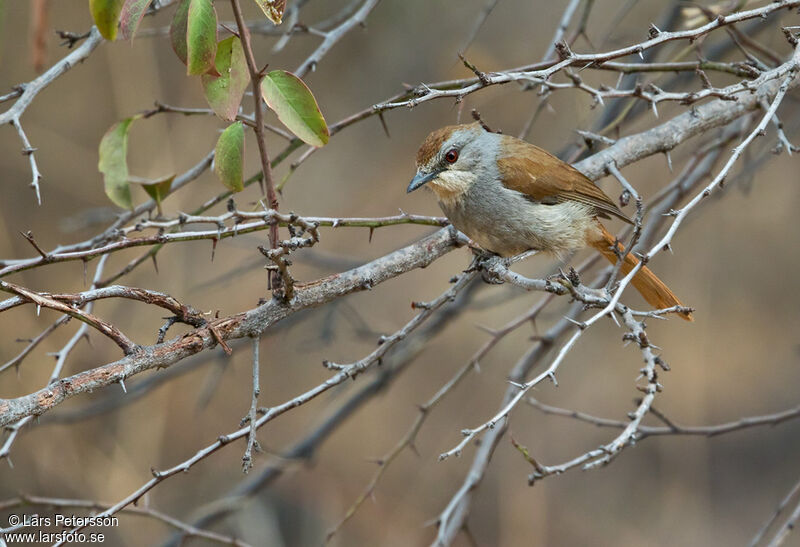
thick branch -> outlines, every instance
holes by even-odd
[[[321,305],[353,292],[370,289],[380,283],[417,268],[424,268],[440,257],[456,248],[461,243],[454,229],[444,228],[410,245],[355,269],[333,275],[304,286],[297,286],[292,301],[274,299],[252,310],[229,317],[212,321],[208,325],[162,344],[140,347],[140,351],[117,361],[63,379],[37,392],[14,399],[0,399],[0,427],[30,415],[40,415],[73,396],[116,383],[147,370],[159,367],[167,367],[218,343],[218,338],[223,341],[258,335],[279,321],[300,310]]]
[[[577,168],[592,180],[597,180],[606,174],[606,166],[610,163],[614,163],[620,168],[657,153],[669,151],[692,137],[705,133],[711,129],[723,126],[756,109],[765,101],[771,102],[783,83],[780,79],[772,78],[751,91],[737,94],[737,101],[728,101],[720,99],[698,106],[662,124],[645,131],[619,139],[611,146],[575,164]],[[774,71],[786,74],[797,66],[798,60],[797,56]],[[797,78],[789,82],[789,89],[796,87],[800,82]]]

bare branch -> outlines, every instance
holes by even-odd
[[[74,335],[56,354],[56,363],[48,381],[48,385],[52,384],[60,375],[68,356],[80,339],[87,335],[88,325],[83,322]],[[11,461],[9,456],[11,447],[19,434],[22,428],[33,420],[33,416],[29,415],[10,425],[6,425],[9,434],[0,450],[0,460],[6,458],[11,466]],[[49,334],[59,325],[67,322],[72,316],[64,314],[56,323],[46,330],[26,348],[29,352],[39,341]],[[94,275],[92,288],[96,287],[104,269],[107,257],[102,257],[98,262]],[[85,311],[90,314],[94,304],[90,302],[86,306]],[[21,359],[19,355],[15,360],[19,363]]]
[[[454,81],[438,84],[424,84],[415,88],[411,98],[399,101],[389,101],[374,105],[372,110],[381,111],[403,107],[412,108],[423,102],[444,97],[461,98],[485,87],[517,81],[536,83],[548,82],[551,76],[565,68],[578,65],[582,68],[589,68],[607,61],[633,54],[639,54],[651,48],[671,41],[687,39],[695,39],[723,26],[758,17],[762,17],[779,10],[800,5],[800,0],[783,0],[756,9],[738,12],[725,16],[721,15],[707,24],[695,29],[672,32],[660,32],[649,40],[612,51],[594,54],[577,54],[570,52],[557,62],[543,62],[543,68],[535,69],[529,68],[515,69],[487,74],[485,80],[475,79]]]
[[[759,531],[751,541],[750,547],[756,547],[764,538],[770,527],[775,523],[791,501],[800,493],[800,481],[798,481],[790,490],[783,500],[779,504],[772,516]],[[774,535],[769,544],[770,547],[780,545],[792,529],[795,521],[800,517],[800,501],[797,507],[780,528]]]
[[[256,424],[258,406],[257,406],[260,393],[260,384],[259,377],[260,363],[259,356],[260,336],[253,338],[252,347],[253,356],[252,373],[252,395],[250,408],[248,414],[242,421],[241,425],[249,424],[250,428],[247,437],[247,446],[242,460],[243,470],[246,474],[253,467],[253,450],[260,450],[256,435],[257,431]]]
[[[459,246],[460,242],[454,230],[445,228],[415,243],[355,269],[325,278],[297,289],[294,298],[290,302],[274,299],[254,309],[229,317],[209,321],[207,325],[168,342],[151,346],[140,346],[135,354],[62,380],[38,392],[14,399],[0,399],[0,426],[14,422],[26,416],[43,414],[68,398],[120,381],[149,369],[168,366],[217,344],[211,328],[224,340],[256,336],[277,322],[300,310],[320,305],[350,293],[365,290],[413,269],[424,267]]]
[[[459,276],[452,287],[431,303],[419,307],[422,311],[392,336],[386,338],[372,354],[350,365],[336,365],[328,368],[335,368],[340,371],[323,383],[280,405],[266,409],[264,416],[257,420],[255,427],[260,427],[286,412],[311,400],[335,386],[355,377],[380,361],[386,352],[425,322],[438,308],[454,299],[458,292],[467,287],[476,274],[472,272],[465,272]],[[192,457],[172,468],[161,471],[153,471],[153,478],[126,498],[103,512],[99,516],[110,516],[136,501],[165,479],[182,472],[186,472],[197,463],[231,442],[248,435],[252,428],[252,424],[233,433],[220,436],[216,442],[200,450]],[[79,527],[72,530],[74,533],[83,527]],[[326,366],[334,364],[326,362]]]
[[[294,72],[298,77],[303,78],[309,71],[313,71],[321,60],[334,45],[346,34],[357,25],[363,25],[367,17],[380,0],[365,0],[361,7],[349,18],[336,28],[326,33],[323,41],[317,48]]]
[[[32,181],[29,185],[34,189],[37,199],[37,203],[41,206],[41,195],[39,183],[42,177],[35,159],[34,153],[36,150],[30,143],[23,129],[18,117],[12,119],[11,123],[16,129],[19,136],[23,143],[22,153],[28,157],[32,175]]]
[[[19,366],[28,354],[34,349],[57,328],[67,322],[72,317],[65,315],[57,320],[29,342],[26,346],[20,353],[0,367],[0,373],[12,367]]]
[[[402,214],[388,217],[360,218],[302,217],[292,214],[281,214],[271,209],[255,213],[235,211],[216,217],[196,217],[185,215],[170,221],[144,221],[120,231],[122,235],[150,228],[179,227],[188,223],[209,223],[225,226],[224,222],[229,220],[238,221],[245,219],[260,219],[245,223],[235,223],[230,227],[210,231],[161,233],[151,236],[136,238],[124,238],[115,242],[85,250],[52,252],[40,258],[2,261],[6,266],[0,269],[0,279],[10,274],[54,263],[74,261],[87,261],[109,253],[140,246],[161,246],[169,243],[202,240],[218,240],[269,229],[273,225],[288,225],[299,221],[331,227],[360,227],[375,228],[400,224],[418,224],[434,226],[444,226],[449,223],[444,218]],[[106,280],[101,285],[107,284],[110,280]]]
[[[660,427],[642,425],[638,426],[637,441],[652,436],[677,435],[702,436],[712,437],[755,427],[766,426],[774,426],[787,421],[800,418],[800,406],[793,408],[767,415],[745,417],[735,421],[715,425],[699,426],[686,426],[673,423],[667,427]],[[607,427],[624,429],[630,422],[603,418],[576,411],[550,406],[530,397],[525,402],[544,413],[572,418],[601,427]]]
[[[55,310],[75,318],[91,326],[113,340],[123,351],[127,355],[133,354],[138,346],[116,327],[81,309],[72,307],[41,293],[35,292],[18,285],[0,280],[0,290],[19,295],[24,300],[34,304],[39,308],[43,307]]]
[[[38,169],[33,153],[35,149],[31,145],[24,132],[20,121],[21,117],[38,93],[48,86],[56,79],[87,58],[102,41],[102,37],[97,29],[93,28],[87,40],[77,48],[58,62],[36,79],[21,85],[22,92],[12,106],[0,115],[0,126],[10,123],[15,127],[23,143],[23,152],[28,156],[31,167],[32,177],[31,187],[35,190],[38,203],[41,204],[41,196],[39,186],[41,175]]]
[[[231,4],[238,27],[246,62],[251,79],[253,99],[254,100],[255,124],[254,130],[258,147],[261,164],[261,170],[263,183],[266,187],[266,195],[270,208],[277,211],[279,205],[272,175],[271,166],[265,140],[261,88],[261,82],[264,76],[256,63],[251,44],[249,32],[245,24],[240,5],[238,0],[231,0]],[[275,248],[278,238],[278,228],[276,224],[270,227],[269,235],[270,247]],[[262,195],[264,189],[262,185]]]
[[[543,61],[550,61],[556,50],[557,44],[561,43],[575,12],[580,4],[581,0],[570,0],[565,9],[561,19],[556,29],[556,31],[545,53],[542,58]]]

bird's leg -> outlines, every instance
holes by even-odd
[[[570,267],[567,273],[566,277],[574,287],[580,286],[581,282],[580,277],[577,271],[572,267]]]
[[[510,263],[509,259],[503,258],[498,255],[477,247],[471,247],[474,255],[473,261],[466,271],[468,272],[475,271],[480,271],[483,279],[486,283],[493,284],[503,284],[504,282],[500,276],[500,269],[507,269]]]
[[[547,280],[552,281],[560,282],[564,281],[569,282],[572,286],[576,287],[580,285],[581,283],[580,277],[577,271],[571,266],[568,271],[564,272],[560,267],[558,272],[550,275],[546,277]]]

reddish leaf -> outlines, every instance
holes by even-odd
[[[187,63],[187,44],[186,39],[187,31],[188,9],[189,11],[190,0],[180,0],[169,29],[170,41],[173,49],[178,57],[185,66]]]
[[[238,37],[232,36],[218,43],[215,63],[216,71],[221,75],[217,77],[207,73],[202,76],[202,81],[206,98],[210,106],[219,117],[228,121],[233,121],[237,114],[241,100],[250,79],[241,42]]]
[[[124,0],[120,17],[120,28],[124,39],[129,40],[133,40],[138,27],[152,0]]]
[[[286,0],[255,0],[255,1],[269,19],[276,25],[281,24],[286,5]]]
[[[211,0],[190,0],[188,12],[186,35],[187,71],[188,75],[197,75],[216,70],[214,66],[217,42],[217,17]]]

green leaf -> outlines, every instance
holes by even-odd
[[[124,0],[120,17],[120,28],[124,39],[129,40],[133,40],[139,25],[146,11],[152,0]]]
[[[215,60],[217,43],[217,17],[211,0],[190,0],[188,12],[186,38],[187,66],[187,75],[198,75],[215,70],[214,64]]]
[[[244,136],[243,122],[235,122],[228,126],[222,133],[219,138],[215,149],[214,170],[224,185],[232,191],[237,192],[243,190]]]
[[[117,29],[124,0],[89,0],[91,14],[98,29],[104,38],[111,41],[115,40],[117,33]]]
[[[99,147],[99,156],[98,169],[104,176],[105,192],[112,202],[121,207],[128,209],[132,208],[132,202],[130,188],[128,180],[127,151],[127,142],[129,129],[132,122],[141,116],[137,115],[121,121],[110,128],[101,140]]]
[[[232,36],[218,43],[215,63],[216,69],[220,76],[216,77],[210,74],[203,74],[202,81],[206,99],[213,110],[219,117],[228,121],[233,121],[236,116],[245,90],[250,81],[249,75],[241,42],[238,37]]]
[[[261,88],[263,97],[269,107],[275,112],[282,123],[303,141],[313,146],[320,147],[328,143],[329,131],[324,118],[312,93],[302,80],[290,72],[280,70],[276,70],[268,73],[262,81]]]
[[[281,24],[286,5],[286,0],[255,0],[255,1],[269,19],[276,25]]]
[[[171,176],[157,180],[131,181],[141,185],[147,194],[159,205],[162,203],[164,198],[168,196],[173,181],[176,175],[171,175]]]
[[[190,0],[181,0],[176,10],[171,23],[169,31],[171,45],[176,54],[183,64],[187,65],[187,44],[186,40],[188,15]]]

